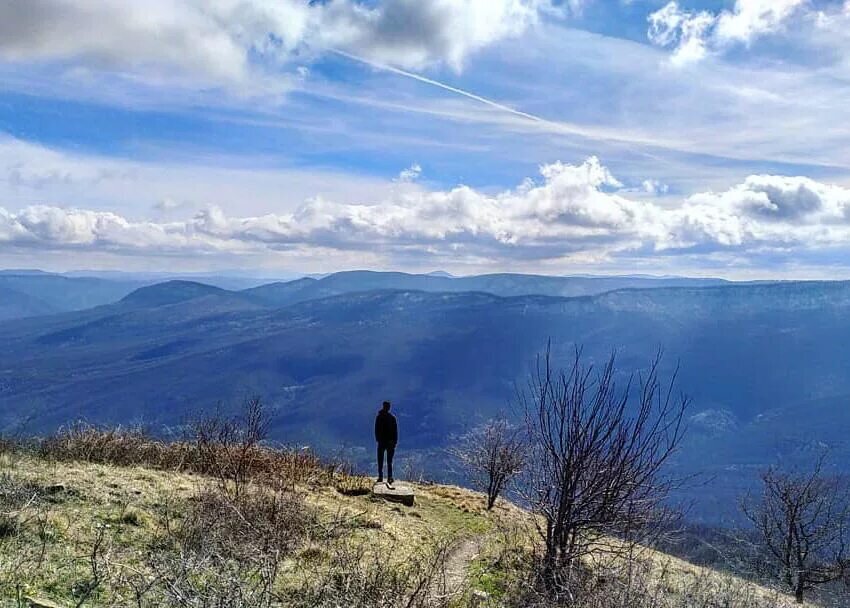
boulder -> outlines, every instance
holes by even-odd
[[[410,485],[396,482],[390,487],[384,482],[374,484],[372,491],[373,495],[389,501],[403,504],[407,506],[413,506],[415,501],[415,493],[413,489]]]

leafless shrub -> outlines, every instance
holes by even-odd
[[[450,594],[446,593],[445,576],[445,566],[448,546],[440,545],[433,549],[411,556],[403,561],[393,559],[385,553],[373,550],[361,542],[340,542],[329,545],[329,554],[325,561],[309,563],[302,572],[302,583],[287,592],[284,604],[293,608],[335,608],[342,606],[349,608],[444,608],[450,605]]]
[[[281,606],[274,588],[281,562],[276,555],[271,553],[257,553],[251,560],[243,561],[223,558],[215,552],[199,553],[180,550],[176,552],[155,554],[149,558],[147,566],[153,573],[152,577],[137,576],[133,581],[137,606],[177,606],[189,608],[225,607],[230,608],[268,608],[272,606]]]
[[[224,607],[243,608],[280,606],[274,586],[280,567],[280,559],[273,553],[256,552],[251,559],[243,561],[224,558],[216,552],[199,552],[179,550],[175,552],[166,552],[155,554],[149,559],[148,567],[154,574],[153,585],[139,584],[138,588],[146,592],[143,597],[150,600],[145,605],[153,606],[162,605],[190,607]]]
[[[73,586],[72,591],[75,601],[75,607],[80,608],[93,598],[104,583],[104,579],[107,578],[105,570],[108,560],[104,558],[107,542],[106,527],[101,525],[97,529],[89,550],[83,559],[87,562],[88,570],[87,578],[80,580]]]
[[[286,491],[273,492],[262,488],[243,491],[237,498],[214,489],[201,491],[194,499],[191,507],[174,533],[175,538],[185,550],[200,553],[214,552],[222,558],[251,559],[253,555],[271,552],[281,556],[289,555],[300,543],[316,523],[317,518],[300,495]]]
[[[226,491],[231,491],[238,497],[243,488],[259,467],[262,459],[261,443],[266,439],[269,422],[260,397],[251,397],[245,402],[241,416],[230,419],[217,415],[205,417],[195,422],[193,428],[200,468],[205,473],[215,476]]]
[[[687,397],[674,395],[676,373],[665,388],[659,379],[660,352],[636,387],[631,381],[620,391],[615,382],[615,355],[598,371],[582,362],[581,352],[577,350],[570,367],[556,372],[548,349],[520,399],[525,411],[530,449],[523,488],[525,498],[544,524],[538,528],[545,550],[539,573],[553,596],[574,599],[575,580],[580,577],[581,560],[592,553],[608,552],[620,554],[633,552],[637,542],[651,542],[668,515],[664,505],[671,485],[661,470],[680,442],[683,431],[682,420],[688,404]],[[605,539],[617,539],[622,542],[608,543]]]
[[[33,483],[19,480],[8,473],[1,473],[0,478],[0,542],[4,539],[17,536],[21,528],[38,515],[38,508],[42,502],[42,488]]]
[[[51,504],[45,498],[44,489],[36,483],[18,478],[10,473],[1,473],[0,478],[0,550],[0,597],[7,598],[16,597],[19,605],[23,605],[23,599],[26,588],[25,583],[39,573],[44,565],[49,543],[54,539],[53,528],[50,522]]]
[[[165,533],[147,552],[141,568],[122,571],[120,584],[136,606],[235,607],[268,607],[281,605],[276,585],[282,561],[292,556],[315,530],[321,530],[317,516],[298,493],[253,485],[244,487],[238,496],[224,491],[217,484],[199,491],[190,502],[187,510],[177,516],[166,508],[161,527]]]
[[[82,422],[77,422],[41,440],[38,445],[38,453],[42,458],[59,461],[76,461],[125,466],[148,466],[157,468],[177,470],[194,468],[197,458],[193,446],[178,442],[169,443],[157,440],[149,436],[143,429],[136,427],[101,428]]]
[[[487,495],[486,509],[490,511],[508,483],[522,470],[525,447],[519,429],[510,427],[505,419],[498,419],[490,422],[463,437],[457,447],[452,449],[452,455],[469,471],[474,488],[483,492]]]
[[[570,571],[571,578],[564,584],[571,589],[573,597],[553,597],[550,590],[536,574],[545,566],[545,555],[524,543],[525,537],[506,535],[500,553],[493,558],[492,569],[501,574],[495,597],[490,605],[502,608],[564,608],[569,607],[594,608],[788,608],[792,604],[789,597],[732,575],[683,565],[659,554],[624,559],[620,556],[607,555],[601,560],[581,560],[580,565]]]
[[[505,608],[550,608],[579,605],[583,608],[791,608],[790,600],[778,592],[766,590],[744,580],[729,575],[701,572],[683,573],[674,569],[661,571],[647,563],[638,562],[631,564],[631,572],[599,577],[586,572],[582,575],[577,570],[572,573],[576,578],[572,583],[575,595],[581,598],[581,603],[555,602],[545,590],[526,587],[512,592],[505,604]]]
[[[333,474],[333,467],[325,466],[314,453],[307,449],[276,449],[262,445],[268,423],[260,400],[256,398],[247,401],[242,415],[229,419],[218,416],[209,416],[193,423],[191,436],[182,441],[165,441],[152,437],[141,428],[133,427],[103,428],[80,422],[64,428],[38,442],[36,448],[38,455],[46,460],[87,462],[125,466],[143,466],[167,470],[187,471],[216,477],[229,491],[240,493],[248,481],[255,481],[277,489],[292,489],[299,484],[328,483]]]
[[[742,501],[742,510],[756,531],[763,551],[761,556],[777,578],[794,594],[797,602],[802,603],[806,592],[846,576],[849,564],[847,547],[850,540],[850,489],[844,479],[824,473],[825,458],[820,457],[811,472],[791,472],[772,468],[761,473],[762,491],[759,498],[747,497]]]

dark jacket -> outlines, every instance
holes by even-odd
[[[396,444],[398,439],[398,432],[396,418],[391,413],[380,410],[376,418],[375,425],[375,438],[378,443],[383,444]]]

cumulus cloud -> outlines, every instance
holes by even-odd
[[[318,3],[301,0],[149,0],[143,3],[109,0],[70,2],[63,0],[32,0],[0,3],[0,60],[19,62],[72,62],[91,69],[182,78],[191,77],[214,83],[245,86],[266,75],[279,81],[281,71],[291,71],[294,77],[304,78],[303,60],[334,48],[344,50],[390,65],[413,69],[443,61],[458,71],[471,53],[504,38],[519,34],[538,20],[542,12],[553,8],[552,0],[396,0],[364,3],[360,0],[330,0]]]
[[[623,195],[629,191],[593,156],[577,166],[558,162],[541,166],[539,180],[525,180],[516,188],[491,195],[463,185],[448,190],[400,189],[384,200],[366,205],[344,204],[318,197],[308,200],[291,212],[236,218],[213,206],[186,220],[168,222],[132,221],[115,213],[34,205],[14,213],[0,208],[0,248],[90,249],[132,254],[228,252],[232,253],[263,252],[269,255],[292,250],[379,251],[390,259],[396,255],[417,256],[423,261],[432,256],[450,256],[454,259],[521,260],[559,260],[577,256],[605,259],[614,256],[648,257],[685,250],[702,254],[732,250],[741,255],[754,251],[841,247],[850,241],[850,189],[798,177],[755,175],[728,190],[692,195],[675,207],[661,206],[649,200],[633,200]]]
[[[734,8],[714,13],[707,11],[689,11],[681,7],[677,1],[673,0],[663,7],[649,15],[648,39],[656,45],[673,49],[673,62],[681,64],[697,61],[710,52],[720,52],[736,44],[748,45],[759,37],[775,33],[783,29],[791,18],[798,14],[810,15],[807,0],[736,0]]]

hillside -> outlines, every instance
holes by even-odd
[[[416,505],[407,508],[360,493],[370,482],[301,459],[297,471],[276,478],[283,486],[265,480],[243,490],[243,499],[226,498],[215,478],[146,464],[131,466],[65,460],[60,452],[45,460],[39,455],[5,451],[0,458],[0,601],[9,606],[219,605],[312,607],[344,605],[373,608],[407,605],[417,607],[507,606],[513,585],[524,584],[524,557],[536,543],[530,515],[503,501],[491,512],[483,511],[484,496],[453,486],[416,484]],[[729,575],[712,572],[655,552],[646,552],[644,592],[652,591],[653,606],[750,608],[787,605],[783,597]],[[259,508],[273,499],[276,511]]]

